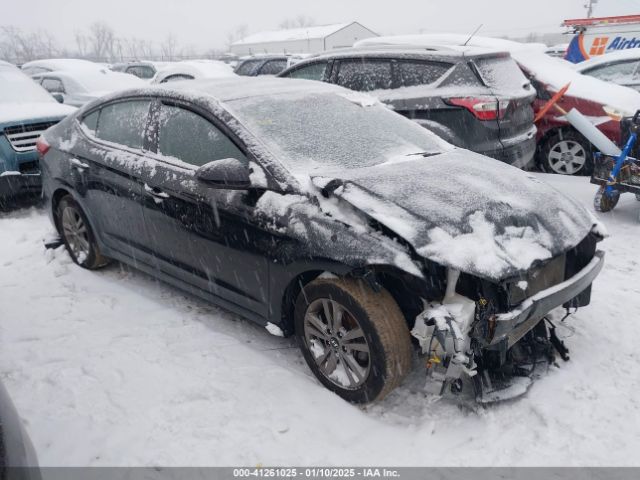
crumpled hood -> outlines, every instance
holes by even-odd
[[[529,174],[498,161],[461,149],[429,157],[416,156],[402,162],[390,162],[373,167],[312,177],[315,186],[333,191],[332,195],[349,203],[381,223],[412,244],[419,255],[449,267],[495,281],[513,276],[530,268],[534,262],[546,260],[576,246],[593,228],[596,220],[582,205]]]

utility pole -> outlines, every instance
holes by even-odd
[[[592,16],[594,4],[595,6],[598,2],[598,0],[588,0],[588,3],[583,6],[587,9],[587,18],[591,18]]]

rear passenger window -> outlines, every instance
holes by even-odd
[[[102,108],[98,119],[96,135],[100,139],[137,149],[141,149],[144,143],[143,139],[147,121],[150,104],[148,100],[123,102],[109,105]]]
[[[400,85],[406,87],[420,85],[428,85],[433,83],[440,79],[452,66],[450,64],[430,62],[411,62],[401,61],[396,64],[396,69]]]
[[[316,63],[302,67],[290,72],[287,76],[289,78],[293,78],[315,80],[320,81],[324,79],[324,76],[327,65],[327,62],[320,62]]]
[[[392,88],[391,62],[387,60],[373,60],[363,59],[361,60],[348,60],[340,61],[337,79],[337,84],[356,91],[370,91],[380,89],[387,89]]]
[[[167,105],[162,105],[160,116],[158,153],[165,156],[176,158],[184,162],[197,166],[201,166],[212,161],[228,158],[235,158],[248,164],[246,157],[242,152],[228,137],[209,121],[203,117],[191,111],[178,107]]]
[[[82,123],[86,128],[91,133],[95,135],[97,128],[99,114],[99,110],[91,113],[83,118]]]
[[[238,75],[250,75],[258,63],[260,63],[260,60],[247,60],[240,64],[237,68],[235,72]]]
[[[259,71],[258,75],[276,75],[283,71],[287,66],[287,60],[272,60],[265,63]]]
[[[42,86],[51,93],[65,93],[65,89],[61,80],[54,78],[45,78],[42,82]]]

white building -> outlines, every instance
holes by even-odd
[[[274,31],[267,31],[254,34],[232,44],[231,52],[237,55],[244,55],[270,53],[316,53],[337,48],[351,47],[356,41],[377,36],[377,34],[357,22],[348,23],[306,27]]]

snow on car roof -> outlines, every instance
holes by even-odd
[[[213,79],[201,79],[185,82],[163,84],[162,87],[187,93],[204,94],[225,102],[243,98],[305,92],[310,93],[333,92],[342,92],[347,90],[337,86],[309,80],[287,79],[272,77],[251,77],[235,76],[231,78]]]
[[[98,70],[105,67],[101,65],[87,60],[77,59],[45,59],[43,60],[37,60],[28,62],[22,65],[22,68],[35,67],[41,67],[53,70],[65,70],[88,69]]]
[[[581,72],[589,68],[605,64],[616,61],[625,60],[640,60],[640,49],[627,49],[604,54],[576,64],[573,64],[573,68],[577,71]]]
[[[232,44],[234,45],[242,45],[258,43],[275,42],[280,42],[311,39],[324,38],[352,24],[350,23],[335,24],[307,27],[270,31],[265,31],[250,35]]]
[[[50,72],[34,75],[33,78],[53,77],[57,77],[72,83],[78,90],[88,92],[108,92],[120,89],[131,88],[146,85],[144,81],[132,75],[114,71],[104,68],[100,70],[89,69],[70,71],[67,70]]]
[[[469,51],[483,51],[477,49],[487,49],[484,51],[500,51],[509,52],[518,51],[523,49],[544,51],[547,47],[543,44],[533,43],[526,44],[509,40],[475,36],[470,38],[469,35],[455,34],[415,34],[413,35],[403,35],[379,37],[361,40],[355,43],[354,47],[382,46],[386,45],[422,47],[445,47],[462,51],[469,48]]]
[[[191,60],[179,62],[168,63],[158,71],[153,83],[159,83],[166,78],[173,75],[189,75],[195,78],[208,78],[231,77],[235,77],[232,67],[224,62],[209,60]]]

